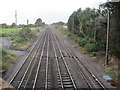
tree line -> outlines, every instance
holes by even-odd
[[[119,24],[120,18],[120,2],[106,2],[108,3],[101,4],[98,9],[92,8],[87,8],[83,10],[80,7],[78,10],[73,12],[70,16],[68,20],[67,27],[68,25],[68,30],[74,34],[76,34],[79,38],[78,43],[83,47],[92,48],[91,52],[92,51],[105,50],[106,46],[107,29],[107,25],[108,11],[110,12],[110,22],[109,39],[109,52],[116,55],[118,57],[120,57],[119,52],[120,54],[120,22]]]
[[[27,24],[29,25],[21,24],[17,25],[17,27],[21,27],[19,28],[26,27],[44,27],[45,26],[45,22],[43,22],[41,18],[38,18],[35,22],[34,24]],[[7,23],[3,23],[1,24],[0,25],[2,28],[15,28],[16,26],[16,23],[13,23],[10,25],[5,24]]]

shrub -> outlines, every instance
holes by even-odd
[[[7,50],[1,49],[0,50],[1,54],[2,52],[2,60],[0,62],[0,68],[1,66],[3,70],[7,70],[11,67],[14,62],[15,64],[16,59],[17,61],[18,56],[17,55],[6,51]]]
[[[97,51],[97,45],[93,43],[89,43],[85,45],[85,49],[86,48],[88,52],[92,52]]]
[[[85,39],[79,39],[78,42],[79,46],[83,47],[87,44],[87,40]]]
[[[29,29],[31,28],[26,27],[24,29],[23,27],[20,31],[13,33],[15,34],[11,36],[11,40],[13,40],[13,42],[11,48],[11,49],[20,50],[26,50],[28,47],[29,43],[31,43],[32,39],[33,39],[37,36],[38,32],[39,31],[35,29],[33,30]]]
[[[30,28],[23,28],[23,29],[19,31],[19,35],[21,40],[18,41],[26,41],[32,38],[33,38],[34,35],[33,34]]]

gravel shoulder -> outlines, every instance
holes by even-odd
[[[11,50],[10,48],[7,47],[10,47],[11,44],[9,44],[8,46],[7,45],[4,45],[4,47],[6,46],[6,48],[3,49],[6,49],[8,52],[16,53],[17,55],[19,55],[19,57],[18,60],[15,63],[5,74],[4,76],[1,77],[6,81],[9,82],[10,80],[14,75],[18,69],[19,67],[22,63],[27,55],[29,54],[30,51],[31,51],[31,49],[32,49],[33,45],[36,40],[33,41],[32,43],[26,51]],[[4,42],[4,44],[6,43],[6,44],[10,42],[12,42],[10,40],[7,39],[7,40],[5,40],[5,42],[3,41]],[[37,39],[37,38],[36,38]],[[3,40],[3,39],[2,40]],[[7,49],[6,48],[7,48]]]
[[[14,50],[10,49],[12,42],[11,40],[6,38],[0,37],[0,48],[2,48],[8,51],[9,52],[17,54],[19,56],[18,59],[14,65],[4,74],[2,74],[2,78],[4,78],[4,80],[7,80],[10,75],[14,72],[15,72],[18,67],[22,62],[22,61],[25,57],[29,51],[29,48],[25,51]]]
[[[9,52],[15,53],[16,54],[20,56],[21,57],[24,53],[25,55],[25,51],[14,50],[10,49],[12,42],[12,40],[6,38],[0,37],[0,48],[2,48],[8,51]]]

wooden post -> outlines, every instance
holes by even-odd
[[[108,57],[109,45],[109,36],[110,24],[110,13],[108,9],[108,15],[107,28],[107,34],[106,47],[106,55],[105,62],[105,66],[108,66]]]

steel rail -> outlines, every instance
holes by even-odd
[[[82,76],[85,80],[90,88],[92,89],[92,86],[89,81],[83,73],[83,72],[79,70]],[[62,45],[65,46],[65,48],[68,52],[69,54],[71,52],[69,48],[65,45],[63,45],[63,42]],[[79,63],[77,59],[78,58],[73,58],[75,59],[77,63]],[[78,65],[80,68],[82,68],[80,67],[82,66]],[[72,53],[74,54],[73,51]],[[82,70],[83,69],[81,69],[81,70]]]
[[[59,45],[57,41],[56,43],[57,45],[61,55],[64,62],[66,68],[71,79],[74,87],[76,90],[77,88],[74,81],[70,71],[68,68],[68,66],[63,55]],[[53,34],[54,38],[56,37],[54,36]]]
[[[11,84],[21,69],[22,67],[25,63],[27,59],[30,55],[34,49],[40,39],[41,35],[42,36],[43,32],[41,33],[40,34],[40,35],[39,35],[37,40],[33,46],[31,50],[23,61],[21,65],[20,66],[17,71],[9,82],[9,84]]]
[[[94,79],[97,83],[98,82],[101,87],[105,90],[107,90],[105,87],[98,79],[94,74],[95,73],[91,73],[93,72],[88,68],[90,67],[86,66],[87,65],[80,60],[83,60],[79,57],[78,57],[80,62],[84,65],[85,68],[89,71],[91,75]],[[75,52],[75,54],[76,54],[76,53]]]
[[[80,72],[82,76],[85,80],[89,86],[91,88],[92,88],[91,84],[89,82],[80,69],[79,72]],[[62,43],[61,44],[68,53],[70,54],[71,50],[70,52],[70,49],[68,49],[67,45],[63,45],[63,43],[61,42],[58,43]],[[78,58],[73,58],[76,60]]]
[[[98,79],[92,72],[88,67],[89,66],[85,66],[87,65],[81,61],[83,59],[79,57],[77,58],[79,58],[79,61],[78,60],[78,59],[75,58],[78,64],[80,60],[80,62],[83,64],[83,65],[89,72],[96,82],[99,83],[100,86],[105,90],[107,89],[104,87],[104,86]],[[76,56],[79,56],[75,54],[78,54],[73,52],[76,52],[71,49],[71,50]],[[79,66],[80,66],[80,65],[79,64]]]
[[[77,56],[79,56],[76,52],[75,50],[74,50],[69,47],[66,47],[70,49],[75,56],[79,58],[79,60],[82,64],[89,72],[96,82],[99,83],[100,86],[105,90],[107,89],[104,87],[104,86],[97,78],[92,72],[89,68],[88,70],[88,65],[87,67],[85,63],[82,62],[84,61],[80,61],[83,59]],[[76,59],[77,63],[79,63],[78,60],[77,61]],[[65,47],[67,45],[68,46],[66,43]],[[79,66],[80,66],[80,65],[79,64]]]
[[[55,58],[57,65],[58,68],[57,69],[59,74],[61,86],[62,89],[64,89],[63,82],[62,81],[62,77],[60,71],[60,69],[57,57],[55,46],[53,42],[52,41],[54,51],[55,53]]]
[[[48,73],[48,66],[49,54],[49,35],[48,37],[48,42],[47,49],[47,53],[46,66],[46,75],[45,86],[45,90],[47,90],[47,85]]]
[[[21,89],[20,88],[23,82],[28,71],[31,65],[32,64],[33,64],[29,75],[28,76],[28,77],[24,86],[25,89],[26,86],[28,81],[32,71],[34,66],[36,62],[36,58],[34,62],[33,61],[38,51],[39,51],[40,45],[38,45],[38,46],[35,53],[34,54],[26,70],[17,88],[17,89]],[[43,36],[41,39],[42,41]],[[40,42],[40,44],[41,44],[41,43]]]
[[[37,70],[35,77],[34,84],[33,85],[33,89],[31,90],[34,90],[36,85],[36,83],[38,76],[39,71],[41,63],[41,60],[43,55],[45,44],[46,40],[48,39],[46,37],[43,45],[42,50],[42,51],[40,56],[38,65]]]

